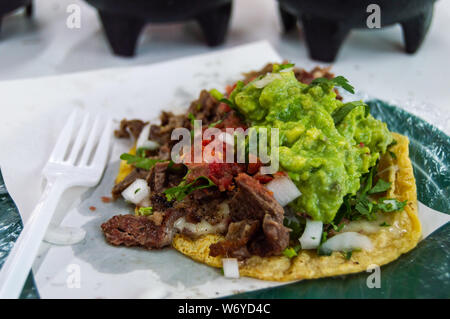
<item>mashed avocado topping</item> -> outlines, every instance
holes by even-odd
[[[368,113],[366,104],[359,102],[352,102],[345,104],[337,99],[332,80],[317,81],[309,85],[299,82],[292,71],[274,65],[274,72],[254,80],[246,85],[240,82],[230,95],[229,100],[253,127],[278,128],[280,135],[279,157],[282,170],[286,171],[303,195],[290,204],[298,212],[306,213],[314,219],[330,224],[343,202],[344,195],[350,194],[354,195],[360,188],[360,178],[374,165],[392,141],[392,137],[385,123],[376,120]]]

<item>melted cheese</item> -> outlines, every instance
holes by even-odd
[[[227,229],[229,222],[229,204],[225,202],[219,205],[219,209],[217,213],[220,216],[222,216],[222,221],[214,225],[211,224],[205,220],[195,224],[186,221],[185,217],[182,217],[176,220],[174,224],[174,228],[181,232],[184,230],[196,235],[196,236],[200,236],[208,234],[217,234],[224,233]]]

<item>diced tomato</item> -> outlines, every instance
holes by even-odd
[[[251,154],[249,154],[249,160],[250,162],[247,167],[247,172],[248,174],[253,175],[257,173],[262,165],[262,164],[259,159],[255,156]],[[253,162],[255,163],[252,163]]]
[[[257,180],[262,184],[266,184],[273,180],[273,177],[269,175],[256,174],[255,176],[254,174],[254,178]]]

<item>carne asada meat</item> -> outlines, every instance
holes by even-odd
[[[151,189],[152,193],[162,193],[166,189],[177,185],[181,182],[186,172],[185,166],[178,164],[173,164],[171,165],[169,161],[165,162],[159,162],[154,165],[151,169],[146,179]]]
[[[241,173],[234,179],[238,187],[230,202],[230,215],[233,222],[252,221],[256,221],[263,226],[258,235],[253,238],[250,237],[257,232],[252,228],[252,235],[238,237],[247,239],[245,240],[233,241],[228,243],[229,239],[210,247],[210,254],[213,256],[225,252],[229,255],[233,255],[232,251],[248,244],[250,253],[262,256],[276,255],[282,252],[288,245],[289,241],[289,230],[283,224],[284,214],[284,210],[274,198],[270,191],[263,186],[255,179],[245,173]],[[235,234],[228,236],[228,233],[226,238],[235,238]],[[231,232],[236,232],[233,226]],[[240,247],[237,243],[241,243]]]
[[[269,213],[274,216],[278,220],[283,221],[284,210],[275,199],[270,191],[249,175],[241,173],[235,179],[238,189],[232,198],[230,204],[232,221],[238,221],[248,219],[262,220],[265,214]]]
[[[208,91],[202,90],[198,99],[192,102],[187,113],[191,113],[196,120],[202,120],[202,125],[208,125],[219,120],[223,114],[220,114],[218,107],[220,102],[213,97]]]
[[[174,208],[183,212],[183,216],[185,216],[187,222],[194,223],[198,223],[204,220],[213,226],[221,221],[223,216],[219,216],[218,213],[220,209],[219,207],[224,201],[224,194],[220,192],[216,189],[216,191],[211,191],[207,189],[200,189],[195,191],[181,201],[175,203]],[[199,192],[199,195],[195,194]]]
[[[230,223],[227,234],[224,241],[219,242],[210,246],[210,255],[214,257],[217,256],[233,257],[241,259],[243,257],[249,257],[250,255],[246,247],[247,244],[251,238],[258,230],[260,223],[258,220],[242,220],[242,221]]]
[[[160,116],[161,124],[159,125],[152,124],[150,127],[149,139],[158,143],[162,146],[163,145],[171,145],[175,141],[171,141],[171,137],[172,131],[176,128],[180,128],[182,127],[190,129],[190,122],[186,115],[182,114],[176,115],[171,112],[167,112],[163,111]]]
[[[177,211],[173,210],[167,210],[165,213],[155,212],[153,219],[145,216],[123,215],[118,215],[113,217],[101,225],[103,231],[108,242],[113,245],[140,246],[150,249],[155,248],[161,248],[171,244],[174,233],[173,223],[180,217]]]
[[[144,127],[144,126],[148,124],[148,122],[144,122],[141,120],[136,119],[132,120],[128,120],[124,119],[120,122],[120,126],[119,129],[114,131],[115,136],[118,138],[130,138],[130,131],[132,136],[136,139],[138,139],[138,138]]]

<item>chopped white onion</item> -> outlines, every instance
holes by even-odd
[[[356,232],[344,232],[346,233],[341,233],[332,237],[325,242],[322,246],[322,250],[326,252],[339,251],[350,251],[354,249],[360,249],[370,251],[373,249],[373,245],[371,241],[367,236],[360,234]]]
[[[315,249],[320,245],[322,234],[323,226],[323,222],[321,221],[315,221],[308,219],[307,218],[305,230],[302,235],[299,239],[301,246],[302,249]]]
[[[269,182],[266,186],[273,194],[275,198],[281,206],[285,206],[292,201],[302,195],[296,186],[288,176],[284,176],[282,177],[278,177]]]
[[[44,240],[49,243],[57,245],[73,245],[78,243],[82,241],[85,237],[86,231],[80,228],[74,227],[59,227],[49,226],[49,227],[45,235]]]
[[[263,88],[270,83],[276,79],[280,79],[281,77],[281,75],[277,73],[269,73],[261,79],[259,80],[254,81],[252,84],[257,88]]]
[[[228,278],[239,278],[239,269],[238,262],[236,258],[223,258],[222,261],[223,266],[224,276]]]
[[[150,194],[150,189],[147,183],[144,179],[138,179],[135,181],[121,193],[125,200],[126,200],[137,205],[138,204],[145,200]]]
[[[150,128],[150,124],[146,124],[148,125],[145,125],[140,134],[138,138],[136,143],[136,147],[137,149],[142,148],[153,150],[157,149],[160,145],[156,142],[151,140],[149,140]]]

